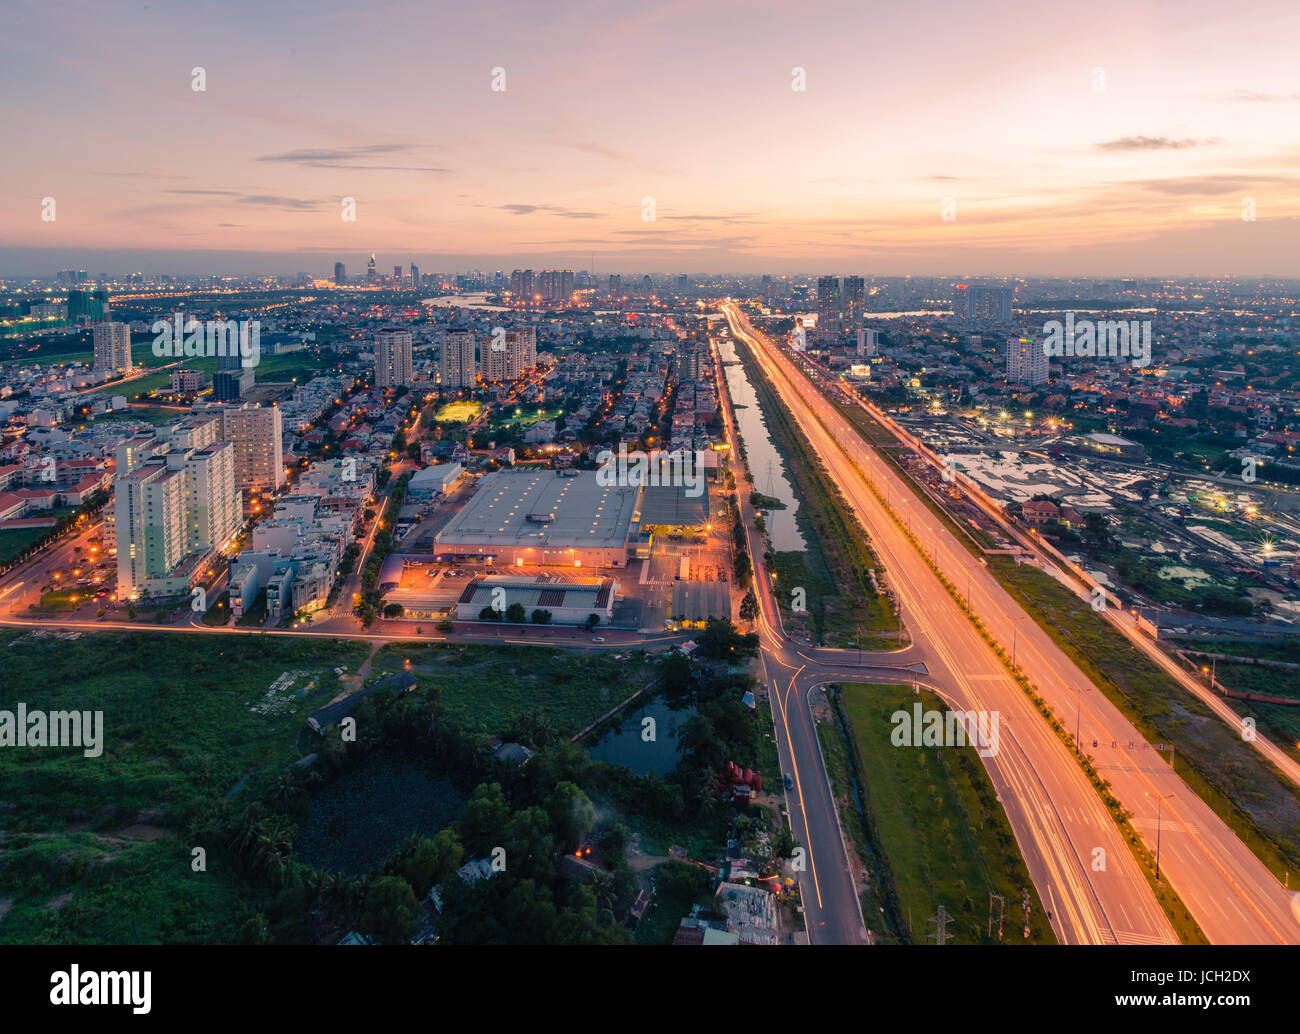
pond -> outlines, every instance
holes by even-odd
[[[671,709],[665,701],[655,699],[629,715],[622,722],[608,730],[589,752],[592,760],[627,766],[635,775],[662,775],[673,770],[680,759],[677,749],[677,736],[680,729],[696,712],[694,708]],[[653,739],[646,740],[642,729],[650,729],[642,723],[647,717],[654,720]]]
[[[310,814],[302,824],[296,848],[299,858],[310,866],[354,877],[372,870],[392,854],[402,840],[413,833],[428,839],[455,822],[466,802],[451,780],[435,772],[424,759],[398,752],[373,755],[357,767],[337,777],[312,798]]]

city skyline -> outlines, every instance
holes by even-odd
[[[0,73],[10,144],[0,177],[8,203],[0,208],[0,276],[26,276],[67,265],[187,272],[316,272],[372,252],[428,268],[547,266],[609,270],[816,274],[829,265],[877,275],[1287,275],[1299,257],[1296,117],[1300,94],[1289,49],[1300,15],[1281,4],[1263,5],[1248,24],[1208,4],[1140,10],[1105,3],[1071,15],[1004,3],[994,15],[921,6],[868,14],[837,2],[795,9],[671,3],[618,17],[573,7],[540,13],[523,6],[429,15],[402,4],[363,20],[336,4],[267,10],[240,3],[228,15],[146,9],[107,19],[89,5],[67,20],[52,61],[14,43],[42,30],[36,6],[16,7]],[[120,59],[142,38],[162,59],[125,65]],[[341,219],[343,198],[356,200],[356,222]],[[42,199],[55,198],[56,219],[42,221]],[[52,122],[77,131],[49,134]]]

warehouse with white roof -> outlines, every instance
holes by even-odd
[[[435,538],[434,555],[439,562],[466,559],[492,562],[503,566],[540,565],[575,567],[621,567],[626,565],[629,540],[638,521],[639,486],[601,485],[595,471],[556,471],[547,469],[511,468],[489,474],[481,480],[477,493]]]

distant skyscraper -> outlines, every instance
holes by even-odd
[[[1048,382],[1048,361],[1041,343],[1027,337],[1012,337],[1007,339],[1007,349],[1006,354],[1008,383],[1036,387]]]
[[[346,280],[346,268],[344,262],[336,262],[334,265],[334,280],[337,285],[342,285]]]
[[[116,372],[129,373],[133,368],[131,355],[129,326],[123,323],[109,322],[95,323],[93,330],[94,368],[112,373]]]
[[[524,270],[514,270],[511,275],[510,286],[511,295],[515,302],[530,306],[534,303],[534,272],[530,269]]]
[[[410,275],[413,286],[418,288],[420,284],[420,271],[418,266],[414,262],[410,262]]]
[[[833,341],[840,336],[842,328],[841,290],[838,278],[834,276],[821,276],[817,282],[817,304],[818,318],[816,328],[818,338],[823,341]]]
[[[402,282],[403,270],[401,264],[395,264],[393,268],[394,270],[394,278],[399,284]]]
[[[89,315],[89,298],[86,290],[69,290],[67,294],[67,318],[70,323],[75,324]]]
[[[446,332],[442,346],[440,365],[440,383],[443,388],[454,388],[473,387],[475,382],[476,365],[475,348],[476,342],[474,333],[467,329],[455,328]]]
[[[865,312],[865,283],[863,278],[859,276],[846,276],[843,280],[842,303],[841,308],[845,329],[856,330],[859,326]]]
[[[536,282],[536,293],[544,303],[567,306],[571,302],[575,288],[575,277],[572,271],[547,270],[541,273]]]
[[[367,280],[370,282],[374,282],[377,278],[376,256],[372,253],[368,261],[367,274]]]
[[[1012,322],[1012,306],[1014,295],[1014,289],[1009,287],[994,287],[970,285],[958,285],[955,290],[954,303],[954,315],[970,320],[1007,323]]]
[[[413,379],[412,350],[412,337],[411,332],[395,328],[385,328],[376,335],[375,353],[376,357],[375,387],[383,388],[412,385]]]

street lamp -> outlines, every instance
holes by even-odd
[[[1013,642],[1012,661],[1013,673],[1016,667],[1016,651],[1018,627],[1017,622],[1026,619],[1030,615],[1022,615],[1012,619],[1013,627]]]
[[[1076,731],[1075,735],[1076,751],[1076,757],[1081,756],[1080,735],[1081,697],[1081,692],[1077,687],[1075,691],[1076,699]],[[1083,687],[1082,692],[1089,692],[1091,687]]]
[[[1161,817],[1163,800],[1172,798],[1176,795],[1172,793],[1166,795],[1152,794],[1147,791],[1144,795],[1148,797],[1155,796],[1157,803],[1157,839],[1155,865],[1155,877],[1158,884],[1159,882],[1159,866],[1161,835]]]

